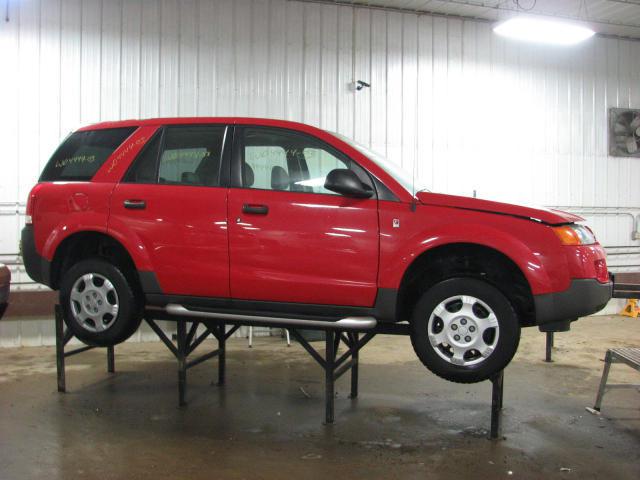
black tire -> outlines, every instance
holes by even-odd
[[[116,266],[100,258],[90,258],[79,262],[68,269],[64,274],[61,282],[59,295],[64,314],[64,320],[67,326],[76,337],[88,345],[99,346],[110,346],[118,344],[129,338],[139,327],[142,317],[142,307],[141,296],[136,294],[139,290],[132,279],[128,279],[126,275]],[[92,304],[81,305],[77,300],[78,295],[82,295],[82,300],[84,304],[85,293],[97,298],[89,300]],[[95,307],[99,317],[93,318],[85,318],[89,307]],[[81,279],[88,274],[94,274],[95,280],[89,285]],[[115,303],[118,311],[113,315],[109,312],[103,313],[103,309],[112,308]],[[99,318],[102,322],[102,326],[96,324]],[[106,283],[102,280],[107,279],[110,284]],[[101,290],[110,290],[106,294]],[[72,292],[76,300],[72,301]]]
[[[494,286],[484,281],[472,278],[451,278],[442,281],[429,288],[419,299],[413,311],[410,323],[412,344],[415,352],[424,365],[435,374],[447,380],[460,383],[474,383],[486,380],[503,370],[510,362],[518,348],[520,337],[520,326],[516,312],[507,298]],[[458,306],[474,313],[468,316],[455,310]],[[479,345],[488,355],[484,356],[468,345],[474,346]],[[454,359],[453,350],[462,353],[463,362],[459,362],[460,354]],[[441,319],[434,311],[438,307],[442,307],[440,314],[446,321]],[[497,323],[497,327],[486,326]],[[434,344],[429,338],[431,332]],[[455,334],[460,341],[454,339]],[[468,337],[470,343],[466,343]]]

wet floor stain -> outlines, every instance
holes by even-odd
[[[406,338],[379,337],[362,352],[360,397],[350,400],[348,374],[337,383],[335,425],[323,425],[324,392],[323,373],[298,345],[288,348],[278,339],[263,339],[250,351],[241,338],[229,341],[226,387],[215,386],[216,360],[209,361],[189,371],[187,408],[177,408],[176,362],[161,344],[129,344],[116,348],[116,375],[107,375],[104,351],[92,351],[69,359],[67,371],[68,394],[56,393],[53,348],[0,349],[0,478],[100,478],[172,478],[253,478],[276,479],[299,475],[308,478],[466,478],[471,474],[478,478],[640,478],[640,395],[632,391],[615,392],[606,398],[603,416],[590,415],[584,408],[592,403],[601,370],[602,345],[623,341],[618,337],[591,339],[602,334],[601,324],[588,321],[576,331],[557,336],[556,363],[543,363],[544,339],[525,332],[520,353],[505,375],[504,439],[488,441],[490,385],[454,385],[430,375],[415,359]],[[633,371],[615,370],[615,381],[637,380]],[[630,329],[626,337],[640,341],[639,329]]]

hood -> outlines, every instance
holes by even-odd
[[[583,218],[570,213],[543,207],[532,207],[522,206],[474,198],[434,193],[433,192],[419,192],[415,195],[422,204],[427,205],[473,210],[512,216],[534,220],[553,225],[582,221]]]

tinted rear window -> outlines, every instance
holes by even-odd
[[[41,176],[39,181],[89,181],[112,153],[121,145],[123,141],[131,135],[136,128],[132,127],[76,132],[72,134],[63,142],[50,159]]]

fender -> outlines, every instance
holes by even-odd
[[[78,233],[97,233],[106,234],[106,228],[102,228],[98,225],[76,224],[66,222],[58,226],[57,226],[48,238],[44,246],[43,253],[43,257],[49,261],[53,261],[57,250],[64,240]]]
[[[51,262],[57,249],[63,240],[76,233],[91,231],[102,233],[106,233],[109,200],[114,184],[92,184],[88,182],[57,183],[55,188],[42,189],[39,194],[35,209],[34,218],[35,241],[37,249],[41,256]]]
[[[139,237],[137,233],[129,227],[126,223],[114,216],[110,216],[108,225],[107,234],[122,244],[131,257],[138,271],[154,271],[152,262],[147,248],[144,243]]]
[[[400,224],[404,221],[409,223],[407,230],[418,232],[408,238],[403,238],[403,232],[393,228],[388,228],[392,219],[387,219],[390,212],[381,211],[381,237],[380,286],[384,288],[398,288],[407,269],[419,256],[431,249],[448,244],[467,243],[491,248],[503,254],[514,262],[526,278],[534,295],[564,290],[569,287],[568,266],[566,258],[558,249],[546,248],[547,243],[557,241],[548,227],[532,221],[488,213],[472,212],[444,207],[419,206],[414,213],[393,212],[392,215],[403,215]]]

